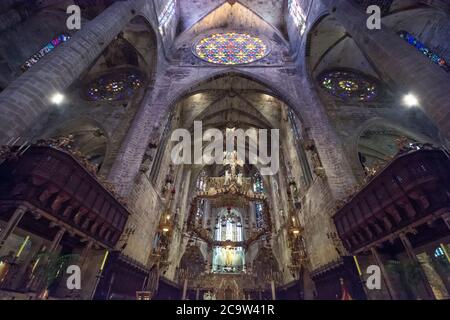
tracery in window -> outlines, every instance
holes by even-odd
[[[215,246],[213,250],[213,272],[218,273],[237,273],[244,272],[245,254],[243,247],[239,245],[244,239],[243,233],[242,216],[235,210],[230,208],[221,210],[223,211],[219,214],[215,228],[214,241],[224,244]]]
[[[243,33],[227,32],[229,33],[218,33],[204,38],[195,45],[194,51],[195,55],[201,59],[214,64],[231,65],[246,64],[254,62],[263,58],[268,54],[268,48],[264,41],[258,37]]]
[[[375,100],[379,94],[378,84],[372,79],[364,74],[352,71],[342,70],[330,70],[322,73],[318,78],[318,80],[322,88],[331,94],[345,100],[351,100],[361,102],[369,102]]]
[[[57,47],[63,43],[68,41],[71,37],[65,34],[62,34],[54,38],[40,50],[26,61],[22,64],[21,69],[23,73],[29,69],[41,59],[52,51]]]
[[[128,99],[133,97],[137,90],[141,88],[145,80],[143,75],[140,72],[132,70],[125,69],[118,71],[110,72],[100,76],[96,79],[89,83],[86,94],[89,100],[94,101],[119,101]]]
[[[450,67],[444,58],[443,58],[433,51],[411,34],[409,32],[405,31],[400,31],[399,33],[400,37],[416,48],[416,49],[427,57],[433,62],[438,65],[447,72],[450,72]]]

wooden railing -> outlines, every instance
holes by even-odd
[[[429,217],[436,217],[450,210],[450,160],[442,150],[419,150],[402,154],[397,157],[383,170],[377,175],[360,191],[349,200],[342,208],[337,211],[333,218],[339,235],[349,253],[354,253],[369,245],[405,228],[412,227],[425,223]]]
[[[43,146],[32,146],[22,155],[8,159],[0,167],[0,203],[25,202],[39,210],[95,239],[109,247],[113,247],[117,242],[124,229],[129,213],[122,203],[100,183],[96,176],[88,171],[69,153],[55,148]]]

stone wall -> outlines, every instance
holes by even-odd
[[[127,240],[127,244],[123,253],[143,264],[146,265],[151,254],[155,236],[159,223],[160,214],[164,208],[163,202],[154,188],[152,184],[145,175],[139,175],[136,179],[135,185],[128,198],[128,207],[132,213],[128,220],[126,227],[135,231]],[[120,241],[117,247],[120,248],[124,243],[124,241]],[[128,237],[122,237],[123,240]]]
[[[299,214],[300,222],[304,227],[304,235],[307,251],[309,258],[310,269],[314,270],[331,262],[337,259],[338,255],[332,242],[327,236],[327,233],[335,232],[335,228],[331,218],[336,209],[336,205],[326,180],[317,177],[306,193],[302,201],[302,209]]]
[[[7,142],[9,138],[24,135],[29,137],[27,130],[35,124],[44,121],[47,117],[50,110],[55,107],[50,100],[55,93],[64,91],[87,70],[100,54],[125,26],[134,17],[140,13],[148,17],[152,17],[150,5],[142,0],[133,0],[135,1],[117,2],[108,8],[94,20],[86,24],[80,31],[76,33],[70,41],[56,48],[31,69],[12,82],[7,88],[0,93],[0,109],[2,110],[0,120],[1,125],[0,142]],[[33,42],[37,46],[41,45]]]

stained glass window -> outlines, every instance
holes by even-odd
[[[264,189],[263,182],[262,178],[260,174],[255,174],[254,178],[253,189],[254,192],[258,192],[259,193],[264,192]]]
[[[417,50],[426,56],[432,61],[437,64],[447,72],[450,72],[450,67],[447,63],[446,60],[441,57],[437,54],[435,53],[426,46],[411,34],[405,31],[400,31],[399,33],[400,37],[416,48]]]
[[[196,219],[199,221],[202,221],[204,216],[205,199],[200,199],[202,200],[198,200],[197,207]]]
[[[444,249],[443,251],[441,247],[437,247],[435,251],[434,250],[434,255],[436,258],[440,258],[444,256],[445,256],[445,254]]]
[[[138,89],[142,87],[144,80],[142,75],[136,71],[122,70],[109,73],[101,76],[90,83],[87,90],[87,97],[93,101],[118,101],[131,98]]]
[[[378,86],[376,81],[362,74],[350,71],[336,70],[326,71],[319,76],[320,85],[328,92],[337,97],[347,100],[352,100],[362,102],[366,102],[373,101],[378,95]]]
[[[69,36],[65,34],[61,34],[53,39],[40,50],[26,61],[21,67],[22,72],[24,72],[28,70],[29,69],[41,59],[62,43],[67,42],[70,38]]]
[[[197,180],[197,191],[206,191],[207,183],[207,175],[205,171],[202,171],[199,176]]]
[[[303,35],[306,29],[306,16],[298,1],[299,0],[289,0],[288,3],[288,8],[289,12],[292,17],[294,23],[300,31],[300,34]]]
[[[263,215],[263,204],[260,202],[256,202],[255,205],[255,210],[256,226],[257,228],[261,228],[263,225],[264,220]]]
[[[244,264],[245,266],[245,253],[244,248],[239,246],[228,245],[226,246],[215,246],[213,250],[213,264],[212,268],[214,273],[239,273],[245,271]],[[217,223],[215,229],[215,233],[214,240],[220,242],[229,241],[237,245],[244,240],[242,221],[240,214],[233,210],[227,212],[223,211],[218,217]]]
[[[176,0],[168,0],[167,4],[166,5],[161,13],[158,18],[159,28],[160,33],[163,34],[165,29],[171,20],[175,13],[176,9]]]
[[[268,53],[268,48],[264,41],[257,37],[249,35],[250,34],[229,32],[227,33],[214,34],[199,41],[195,46],[194,53],[200,58],[208,62],[217,64],[230,65],[247,64],[264,58]]]

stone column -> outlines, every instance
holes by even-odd
[[[196,290],[196,300],[200,300],[200,290],[198,287]]]
[[[187,292],[188,284],[188,280],[187,275],[184,280],[183,285],[182,300],[186,300],[187,298]]]
[[[249,226],[251,229],[253,224],[257,225],[256,224],[256,215],[255,202],[249,202],[249,206],[247,210],[248,210],[249,214]]]
[[[175,211],[177,207],[181,207],[182,203],[183,195],[186,191],[186,185],[183,185],[184,180],[183,179],[185,170],[185,166],[183,164],[177,171],[175,180],[175,184],[174,188],[176,192],[175,195],[174,200],[172,204],[171,212],[175,212]]]
[[[403,245],[410,260],[419,267],[420,272],[422,280],[423,283],[429,299],[434,299],[434,295],[433,291],[421,266],[420,262],[417,257],[412,246],[412,245],[406,235],[402,233],[399,237]]]
[[[188,203],[189,199],[189,187],[191,183],[192,171],[190,168],[186,173],[185,178],[183,190],[183,194],[181,199],[180,210],[180,216],[178,222],[181,227],[183,223],[187,214],[189,214],[190,207],[190,203]]]
[[[271,231],[276,232],[277,232],[280,227],[281,224],[279,212],[279,192],[276,192],[274,185],[278,182],[277,181],[276,176],[270,176],[269,179],[271,187],[272,207],[273,212],[271,216],[274,221],[274,225],[275,229]],[[278,184],[278,191],[280,187]]]
[[[323,4],[330,9],[333,15],[345,28],[378,71],[387,83],[393,83],[405,92],[412,92],[417,95],[423,108],[428,115],[436,124],[446,138],[450,139],[450,91],[448,87],[448,75],[435,64],[413,47],[399,37],[394,31],[383,24],[381,30],[369,30],[366,25],[369,16],[365,14],[365,10],[353,1],[347,0],[337,0],[329,1],[322,0]]]
[[[380,268],[384,281],[387,287],[387,290],[391,298],[392,299],[397,301],[398,297],[395,290],[393,285],[387,273],[383,262],[381,258],[378,253],[377,249],[375,247],[371,247],[371,252],[377,264]]]
[[[47,251],[46,250],[47,255],[42,262],[43,265],[47,265],[47,267],[50,262],[51,256],[54,252],[55,253],[66,230],[64,228],[60,227],[60,228],[54,237]],[[48,290],[47,285],[45,277],[46,277],[44,274],[43,276],[38,279],[37,278],[37,283],[36,296],[39,300],[44,298],[44,293]]]
[[[306,138],[313,140],[319,157],[326,174],[326,179],[335,200],[340,200],[348,196],[354,189],[357,184],[357,181],[353,172],[345,150],[340,139],[327,114],[324,106],[316,90],[313,79],[307,75],[302,76],[304,77],[299,77],[297,87],[302,89],[298,90],[299,99],[302,101],[302,106],[295,106],[304,121],[306,126]]]
[[[19,223],[28,209],[25,205],[20,205],[15,211],[5,227],[1,232],[0,235],[0,251],[11,233],[12,233]]]
[[[80,267],[82,270],[84,269],[86,265],[86,261],[89,254],[93,245],[93,242],[94,241],[90,240],[83,249],[80,256]]]
[[[206,228],[207,226],[207,220],[210,219],[212,228],[213,226],[213,222],[211,212],[211,204],[209,200],[207,199],[205,199],[205,206],[203,219],[202,224],[203,228]]]
[[[47,252],[50,254],[54,253],[59,245],[66,230],[65,229],[61,227],[54,237],[52,242]]]
[[[282,223],[286,223],[285,219],[289,216],[289,200],[287,196],[287,191],[290,187],[287,183],[287,176],[285,175],[284,166],[280,169],[280,170],[277,176],[273,178],[278,181],[279,190],[281,190],[280,195],[282,205],[282,209],[284,213],[282,217]],[[278,211],[279,215],[280,211]]]
[[[276,300],[276,293],[275,282],[272,278],[271,283],[271,288],[272,296],[272,300]]]
[[[6,143],[11,137],[32,135],[30,128],[50,111],[52,107],[50,102],[51,96],[58,92],[63,92],[86,71],[109,44],[123,29],[145,4],[146,0],[130,0],[128,1],[118,1],[113,4],[93,20],[87,23],[66,43],[58,47],[8,86],[0,95],[0,144]]]
[[[82,299],[86,299],[90,297],[91,289],[95,282],[95,277],[96,271],[92,267],[92,262],[99,258],[97,258],[94,249],[93,251],[94,241],[90,239],[85,245],[80,254],[79,263],[78,261],[81,272],[82,278],[82,289],[75,292],[74,293],[76,297]]]
[[[116,186],[116,190],[122,195],[126,196],[131,191],[135,177],[138,172],[143,160],[147,145],[150,140],[161,142],[160,134],[166,124],[164,120],[169,111],[170,105],[167,98],[171,82],[170,75],[160,74],[156,75],[154,90],[149,90],[146,94],[131,126],[116,157],[116,159],[109,174],[108,179]],[[158,148],[164,148],[164,145],[158,145]]]

